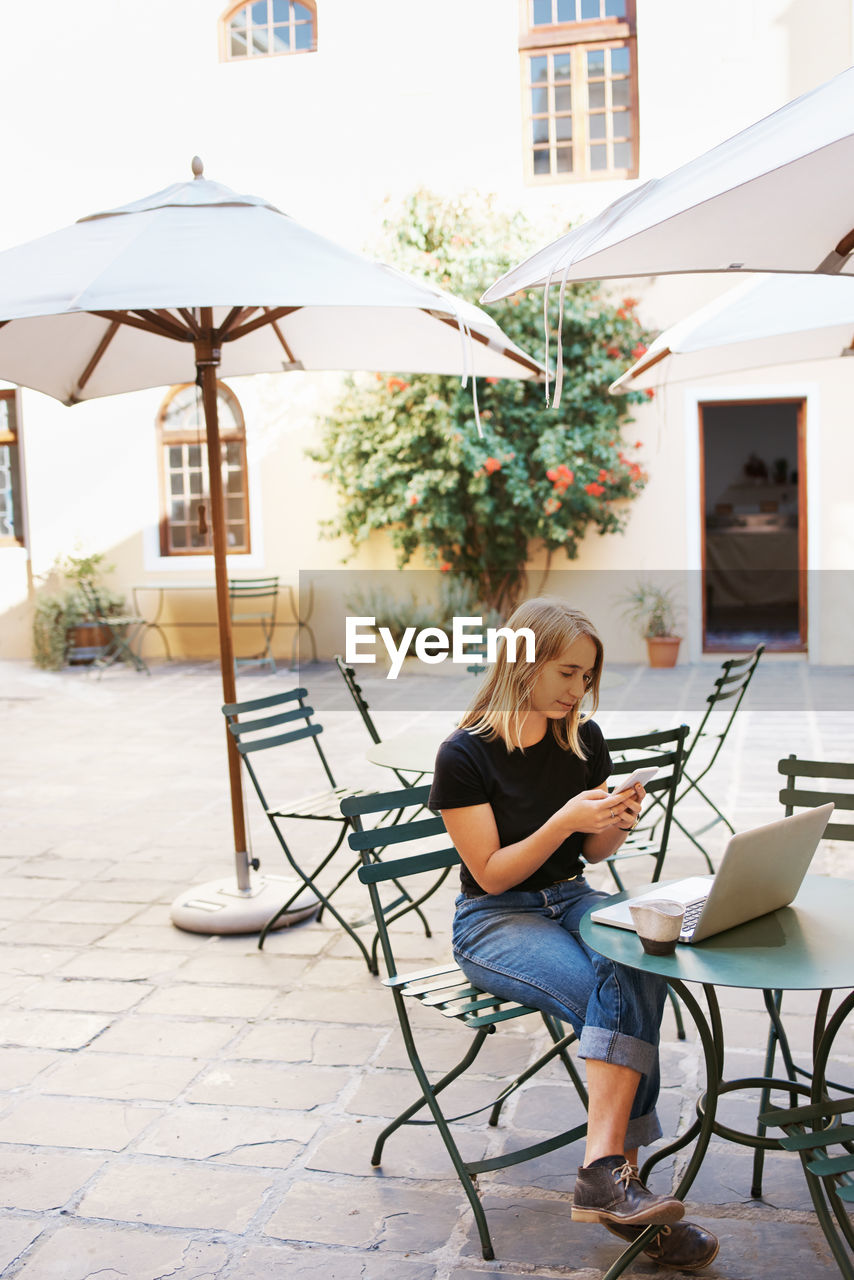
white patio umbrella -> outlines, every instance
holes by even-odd
[[[854,356],[854,279],[843,277],[781,275],[747,280],[661,333],[638,360],[610,386],[613,394],[661,386],[668,383],[691,381],[721,373],[842,356]]]
[[[698,272],[777,272],[854,274],[854,68],[849,69],[664,177],[648,181],[507,272],[486,291],[481,301],[493,302],[517,291],[561,281]]]
[[[353,253],[308,230],[259,197],[239,194],[204,177],[200,159],[193,159],[194,178],[117,209],[95,214],[52,234],[0,253],[0,378],[40,391],[71,405],[87,399],[161,385],[199,381],[204,404],[223,696],[227,704],[236,700],[228,589],[224,511],[217,412],[216,377],[286,370],[380,370],[527,378],[539,376],[542,367],[513,344],[485,313],[433,287]],[[197,891],[199,932],[250,931],[268,919],[281,901],[281,889],[250,882],[239,759],[231,735],[226,732],[237,880],[216,882]],[[209,896],[223,890],[240,899],[235,910],[211,912]]]

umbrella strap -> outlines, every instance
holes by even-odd
[[[458,309],[455,313],[463,350],[463,371],[461,382],[463,388],[467,387],[470,369],[471,374],[473,406],[475,422],[479,438],[483,439],[483,433],[478,404],[476,379],[473,363],[473,340],[470,327]]]
[[[545,400],[547,408],[550,403],[550,370],[549,357],[550,353],[549,296],[553,269],[550,268],[544,286],[543,318],[545,337],[545,345],[544,362],[546,374],[545,381]]]
[[[553,406],[555,410],[560,406],[564,375],[563,352],[563,330],[565,295],[567,285],[568,267],[564,269],[560,288],[557,343],[557,355],[555,389],[554,393]]]

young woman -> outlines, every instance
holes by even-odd
[[[511,629],[530,628],[535,638],[535,660],[526,661],[523,644],[515,662],[507,661],[506,643],[489,677],[437,756],[429,807],[440,811],[463,864],[453,931],[454,956],[469,980],[489,991],[545,1011],[570,1024],[579,1036],[579,1056],[585,1058],[589,1101],[586,1153],[574,1186],[572,1218],[600,1223],[629,1241],[649,1224],[663,1225],[644,1252],[664,1265],[692,1270],[709,1264],[718,1251],[717,1239],[695,1224],[680,1222],[685,1209],[675,1196],[653,1194],[637,1177],[637,1149],[662,1134],[655,1109],[659,1086],[658,1041],[666,990],[663,979],[613,963],[586,947],[578,932],[581,918],[600,894],[583,880],[583,864],[601,862],[618,848],[636,823],[645,793],[640,786],[616,798],[605,789],[612,766],[602,732],[581,708],[585,695],[595,713],[603,664],[602,643],[586,617],[557,598],[539,598],[522,603],[506,624]]]

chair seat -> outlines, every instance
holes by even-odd
[[[111,626],[129,626],[146,624],[146,620],[140,616],[132,615],[106,615],[105,619]]]
[[[342,799],[363,795],[364,791],[360,789],[337,788],[303,798],[286,808],[266,810],[269,817],[310,819],[342,821],[340,806]]]
[[[383,980],[384,985],[400,989],[403,996],[415,998],[426,1007],[435,1008],[445,1016],[459,1021],[470,1028],[487,1027],[512,1018],[526,1015],[536,1011],[517,1002],[500,998],[472,985],[455,963],[406,975],[398,975]]]

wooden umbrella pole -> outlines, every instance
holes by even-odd
[[[221,451],[218,424],[216,371],[220,361],[220,351],[210,336],[195,343],[195,358],[201,386],[206,428],[212,528],[221,673],[224,702],[229,705],[237,701],[234,671],[234,654],[228,592],[226,526],[221,467]],[[249,864],[245,828],[240,758],[233,737],[226,728],[227,750],[238,891],[250,890]],[[206,307],[201,314],[203,331],[212,335],[212,311]]]

